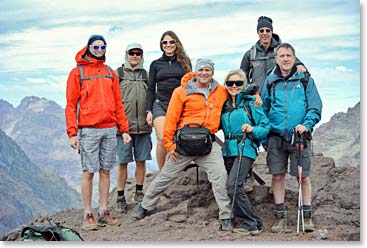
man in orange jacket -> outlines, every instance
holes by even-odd
[[[77,53],[76,58],[77,66],[70,72],[67,83],[66,95],[67,101],[65,112],[68,138],[70,146],[75,149],[80,149],[83,174],[82,175],[81,189],[84,207],[84,211],[82,229],[87,230],[96,230],[98,226],[105,226],[109,224],[117,224],[116,220],[112,217],[107,209],[107,203],[110,184],[110,170],[115,164],[117,143],[116,132],[121,133],[124,143],[130,142],[131,138],[128,133],[129,129],[127,120],[122,103],[118,78],[110,67],[104,64],[105,60],[106,42],[103,36],[99,35],[92,35],[89,39],[87,45]],[[96,224],[91,208],[92,189],[93,175],[98,171],[99,173],[99,194],[100,198],[99,203],[98,219]]]
[[[197,123],[209,129],[213,138],[219,127],[222,107],[227,98],[227,93],[224,87],[212,78],[214,71],[214,64],[211,60],[205,59],[199,59],[196,64],[195,69],[195,73],[188,73],[182,79],[181,86],[175,89],[169,104],[166,116],[163,135],[165,148],[168,152],[166,161],[161,172],[155,178],[148,189],[141,203],[137,205],[134,211],[133,216],[138,219],[144,218],[147,211],[153,210],[158,201],[160,196],[173,180],[193,161],[199,166],[207,172],[209,181],[211,182],[214,195],[219,208],[219,222],[223,231],[230,231],[233,229],[230,217],[230,200],[228,196],[226,188],[227,174],[225,168],[220,146],[213,140],[212,151],[207,155],[185,156],[177,153],[174,141],[174,136],[178,128],[190,123]]]

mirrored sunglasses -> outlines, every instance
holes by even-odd
[[[137,56],[141,56],[142,54],[142,52],[136,52],[130,51],[129,50],[128,55],[132,56],[136,55]]]
[[[91,45],[89,46],[95,50],[100,50],[98,49],[105,50],[106,49],[106,45]]]
[[[233,87],[231,86],[236,85],[238,87],[244,85],[244,81],[240,80],[228,80],[227,82],[226,80],[226,85],[229,87]]]
[[[168,43],[171,44],[175,44],[176,41],[175,40],[171,40],[167,41],[168,40],[164,40],[160,42],[164,45],[167,45]]]

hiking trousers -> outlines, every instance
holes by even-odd
[[[242,158],[237,185],[236,191],[236,195],[234,196],[234,192],[236,183],[236,179],[239,165],[237,157],[224,157],[225,165],[226,169],[229,174],[227,182],[227,186],[229,197],[230,195],[231,200],[235,197],[234,206],[234,216],[240,223],[240,227],[249,230],[253,230],[260,229],[264,226],[261,219],[254,208],[248,196],[245,191],[243,186],[246,180],[246,176],[252,167],[254,160],[243,156]]]
[[[230,219],[230,200],[226,189],[227,174],[225,168],[220,146],[215,142],[213,142],[212,150],[208,155],[194,156],[187,156],[179,155],[179,156],[176,162],[172,162],[170,159],[166,159],[165,163],[162,170],[155,178],[147,190],[141,204],[142,207],[147,210],[153,210],[158,202],[161,195],[170,185],[171,182],[178,177],[181,172],[193,161],[208,174],[208,179],[212,186],[213,193],[219,209],[219,219]]]

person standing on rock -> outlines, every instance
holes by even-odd
[[[273,175],[273,191],[275,206],[274,210],[276,221],[271,228],[271,232],[279,232],[287,228],[287,212],[284,201],[285,195],[285,176],[288,170],[288,157],[290,160],[290,175],[297,177],[298,175],[297,165],[302,161],[301,165],[303,171],[302,186],[303,211],[305,223],[305,231],[313,231],[314,227],[311,216],[311,182],[310,178],[311,160],[311,145],[310,143],[311,133],[314,127],[321,119],[322,103],[321,99],[313,79],[306,73],[298,73],[295,64],[296,59],[295,50],[289,43],[282,43],[277,48],[275,52],[277,65],[265,80],[261,95],[263,99],[263,108],[266,115],[268,116],[270,124],[270,131],[267,142],[263,143],[264,148],[267,148],[267,164],[269,168],[269,172]],[[297,148],[291,143],[292,135],[294,131],[300,134],[309,134],[309,139],[306,139],[306,146],[301,155],[300,161],[297,160]]]
[[[163,143],[163,131],[167,109],[174,89],[180,86],[181,78],[187,73],[192,71],[191,59],[188,57],[178,36],[172,31],[165,31],[160,38],[160,48],[163,53],[161,57],[151,63],[149,71],[149,81],[147,93],[147,103],[146,107],[147,115],[146,119],[148,124],[154,127],[157,141],[156,148],[156,157],[159,170],[162,170],[167,153]]]
[[[143,186],[146,169],[146,160],[151,160],[151,154],[152,144],[150,135],[152,130],[151,126],[146,121],[146,96],[148,80],[147,73],[143,66],[144,61],[143,56],[143,49],[141,45],[137,43],[132,43],[127,46],[125,54],[125,62],[122,66],[118,68],[116,72],[119,77],[122,100],[129,124],[129,131],[132,141],[127,144],[124,143],[122,137],[118,135],[117,156],[118,160],[117,173],[117,211],[127,213],[127,203],[124,195],[124,191],[128,173],[127,172],[128,163],[135,161],[136,168],[135,173],[136,188],[134,196],[135,202],[141,202],[143,195]]]
[[[98,226],[102,226],[117,224],[117,221],[112,217],[107,209],[108,198],[110,183],[110,170],[115,165],[116,157],[117,140],[116,135],[117,131],[121,134],[124,144],[130,143],[131,138],[128,133],[129,131],[128,123],[122,103],[121,95],[118,78],[111,68],[104,64],[107,45],[103,35],[92,35],[89,39],[86,46],[78,52],[75,58],[77,65],[70,73],[67,81],[66,96],[67,103],[65,109],[67,132],[70,146],[75,149],[79,148],[81,156],[82,174],[81,190],[84,208],[82,227],[83,230],[96,230]],[[95,172],[99,172],[99,202],[98,219],[96,224],[92,211],[91,205],[93,182]]]
[[[275,49],[281,42],[279,35],[273,32],[273,22],[271,18],[264,16],[258,17],[257,32],[259,39],[244,55],[241,62],[240,67],[246,74],[248,76],[248,80],[250,84],[255,84],[258,88],[258,94],[254,95],[256,96],[255,106],[262,106],[262,100],[259,94],[262,90],[265,79],[269,72],[273,69],[276,64],[275,57]],[[245,191],[250,193],[253,189],[254,179],[250,169],[250,172],[245,184]],[[296,65],[298,73],[307,71],[302,62],[296,59]]]
[[[228,193],[233,203],[234,219],[238,221],[240,226],[234,229],[235,232],[239,232],[245,235],[258,235],[263,229],[263,224],[261,219],[254,209],[250,200],[243,187],[246,180],[246,176],[251,168],[253,163],[257,156],[257,145],[254,140],[260,140],[266,138],[270,128],[269,121],[265,115],[262,108],[254,106],[255,97],[248,94],[244,89],[247,84],[247,79],[245,73],[240,69],[229,72],[225,78],[224,85],[228,93],[228,98],[223,107],[221,118],[221,127],[223,131],[225,139],[225,143],[222,149],[225,165],[228,174],[227,187]]]
[[[221,230],[226,231],[230,231],[233,229],[230,217],[230,201],[226,188],[227,174],[225,168],[220,146],[214,140],[214,135],[217,131],[220,123],[220,116],[223,104],[227,99],[227,93],[224,87],[212,78],[214,71],[214,63],[208,59],[198,59],[195,68],[195,73],[191,72],[182,77],[181,86],[175,89],[173,93],[168,108],[164,128],[164,145],[168,153],[166,161],[161,171],[155,178],[147,190],[142,202],[135,207],[133,215],[136,219],[141,219],[145,217],[147,212],[154,209],[165,189],[167,189],[172,181],[193,161],[200,167],[207,172],[209,181],[212,185],[212,190],[219,208],[219,219]],[[192,147],[185,146],[181,139],[180,133],[186,131],[190,132],[192,123],[201,125],[204,132],[208,132],[206,136],[198,142],[194,141],[190,143],[195,146],[199,143],[203,142],[204,146],[199,149],[195,149],[191,150]],[[204,142],[209,142],[206,147]]]

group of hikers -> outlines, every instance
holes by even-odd
[[[103,226],[117,224],[116,218],[111,216],[107,206],[110,183],[110,171],[117,163],[117,198],[116,207],[119,212],[127,213],[127,204],[124,190],[127,179],[127,164],[135,161],[136,168],[135,172],[136,186],[134,200],[137,204],[132,214],[136,219],[142,219],[154,210],[162,194],[187,166],[193,162],[207,173],[219,211],[220,230],[240,232],[245,235],[258,235],[264,228],[263,222],[255,210],[247,194],[253,188],[243,186],[252,180],[252,166],[257,157],[260,145],[267,151],[267,164],[273,177],[272,183],[275,223],[271,228],[271,232],[281,232],[287,228],[287,209],[285,203],[285,178],[290,160],[290,175],[298,177],[300,162],[302,169],[300,181],[304,231],[314,231],[311,215],[311,184],[310,179],[311,157],[311,132],[321,118],[322,103],[314,81],[303,64],[296,58],[295,49],[289,43],[281,43],[279,36],[273,33],[272,19],[262,16],[258,18],[257,30],[259,40],[244,55],[239,69],[231,70],[226,76],[222,85],[213,78],[215,67],[213,60],[205,58],[197,59],[194,69],[177,35],[171,31],[163,33],[160,40],[161,57],[151,63],[149,73],[143,67],[144,50],[140,44],[132,43],[127,46],[124,63],[114,71],[104,63],[107,43],[102,35],[91,35],[87,44],[75,57],[77,65],[69,74],[66,92],[67,103],[65,110],[67,130],[70,146],[80,151],[82,170],[81,190],[84,207],[82,230],[94,230]],[[157,137],[156,156],[159,172],[144,193],[145,161],[152,159],[151,154],[152,145],[151,136],[153,126]],[[98,216],[95,220],[91,205],[93,176],[99,171],[99,203]],[[301,154],[293,139],[296,135],[304,135]],[[224,134],[224,145],[220,147],[215,135],[220,128]]]

